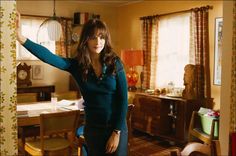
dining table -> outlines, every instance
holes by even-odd
[[[29,137],[35,136],[33,137],[39,136],[40,132],[39,130],[40,124],[40,114],[45,113],[53,113],[67,111],[80,110],[80,117],[78,125],[80,125],[83,123],[84,113],[84,104],[83,106],[84,101],[83,98],[79,98],[81,99],[71,100],[61,100],[55,103],[56,102],[50,101],[43,101],[27,103],[23,103],[17,104],[17,124],[18,128],[19,138],[21,138],[21,144],[19,144],[19,150],[23,153],[25,153],[24,148],[25,140],[28,136]]]
[[[29,126],[35,125],[39,125],[40,123],[40,119],[39,117],[41,113],[52,113],[66,111],[76,110],[80,110],[82,115],[84,110],[83,99],[81,98],[82,99],[70,100],[62,100],[57,102],[56,105],[54,104],[50,101],[44,101],[28,103],[22,103],[17,105],[17,121],[18,127]]]

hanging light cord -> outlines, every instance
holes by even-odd
[[[55,19],[56,15],[55,2],[55,0],[54,1],[54,5],[53,12],[53,16]]]
[[[56,17],[55,1],[56,0],[53,0],[53,6],[54,4],[53,9],[53,16],[48,18],[48,19],[45,20],[41,23],[37,32],[37,41],[38,43],[38,38],[39,32],[41,28],[45,23],[49,23],[51,25],[50,28],[54,27],[52,28],[55,29],[55,27],[57,27],[56,30],[55,30],[50,29],[50,35],[54,34],[53,35],[55,36],[55,34],[57,35],[56,38],[60,37],[60,35],[62,32],[61,28],[60,19],[59,17]],[[56,22],[55,22],[51,24],[49,22],[51,21],[58,21]],[[53,38],[51,39],[57,41],[55,40],[59,40],[54,38],[56,37],[51,37]],[[48,33],[49,32],[49,28],[47,25],[48,29]]]

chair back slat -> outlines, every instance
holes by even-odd
[[[50,135],[59,133],[70,132],[70,131],[74,132],[78,122],[79,118],[79,110],[74,110],[76,111],[61,112],[45,114],[41,114],[40,117],[40,123],[41,127],[40,131],[41,135],[45,136],[46,135]]]

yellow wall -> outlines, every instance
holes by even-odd
[[[119,7],[113,7],[102,5],[93,5],[86,3],[81,3],[73,1],[56,1],[56,12],[58,16],[73,17],[73,12],[93,12],[101,15],[101,19],[106,22],[110,30],[114,48],[119,55],[121,49],[125,49],[130,48],[138,49],[142,48],[141,39],[141,22],[139,19],[139,17],[150,15],[166,13],[183,10],[189,9],[194,7],[198,7],[206,5],[212,5],[214,9],[209,11],[209,26],[210,48],[210,61],[212,89],[212,96],[216,104],[214,109],[220,109],[220,86],[213,85],[213,74],[214,64],[213,60],[214,56],[214,23],[216,17],[222,17],[223,11],[222,1],[147,1],[141,2],[123,6]],[[64,91],[68,90],[68,74],[48,65],[45,64],[39,61],[28,61],[29,64],[43,64],[44,68],[44,75],[45,75],[43,80],[34,80],[33,83],[39,83],[56,84],[56,91]],[[17,7],[20,12],[24,14],[46,15],[48,16],[52,15],[53,1],[17,1]],[[60,81],[63,77],[64,81]]]
[[[232,88],[231,81],[232,74],[231,76],[232,65],[233,49],[232,41],[233,35],[233,10],[234,2],[232,1],[224,1],[223,6],[224,21],[223,22],[223,42],[222,63],[222,75],[221,102],[220,112],[221,114],[220,121],[220,129],[219,138],[221,145],[221,149],[222,155],[228,155],[229,142],[230,118],[231,114],[230,113],[230,107],[231,99],[230,95],[232,94],[231,90],[235,90],[235,88]]]
[[[190,8],[203,6],[208,5],[212,5],[214,9],[209,11],[209,28],[210,50],[210,64],[212,88],[212,96],[216,104],[213,109],[220,109],[220,86],[213,85],[213,74],[214,64],[213,60],[214,56],[214,23],[216,17],[222,17],[223,11],[223,5],[222,1],[152,1],[146,2],[137,3],[121,7],[118,10],[118,33],[119,31],[118,38],[119,38],[118,43],[118,51],[129,48],[140,49],[142,48],[141,39],[141,20],[139,20],[139,17],[151,15],[160,14],[178,11],[190,9]]]
[[[86,3],[82,3],[74,1],[56,1],[56,15],[59,16],[68,17],[73,18],[74,12],[88,12],[95,13],[100,15],[102,20],[105,21],[109,28],[114,46],[114,49],[116,49],[117,29],[117,24],[115,19],[117,19],[115,8],[104,5],[93,5]],[[63,92],[63,91],[67,91],[69,86],[68,82],[69,80],[69,74],[66,72],[60,70],[44,63],[40,61],[23,61],[31,65],[36,64],[40,64],[43,66],[44,72],[44,79],[42,80],[32,80],[33,85],[35,83],[54,84],[56,87],[56,91]],[[23,14],[39,15],[46,16],[52,16],[53,12],[53,1],[16,1],[17,3],[17,8],[20,13]]]

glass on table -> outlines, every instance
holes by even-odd
[[[54,97],[51,97],[52,111],[56,111],[57,109],[57,105],[58,99],[55,95]]]

